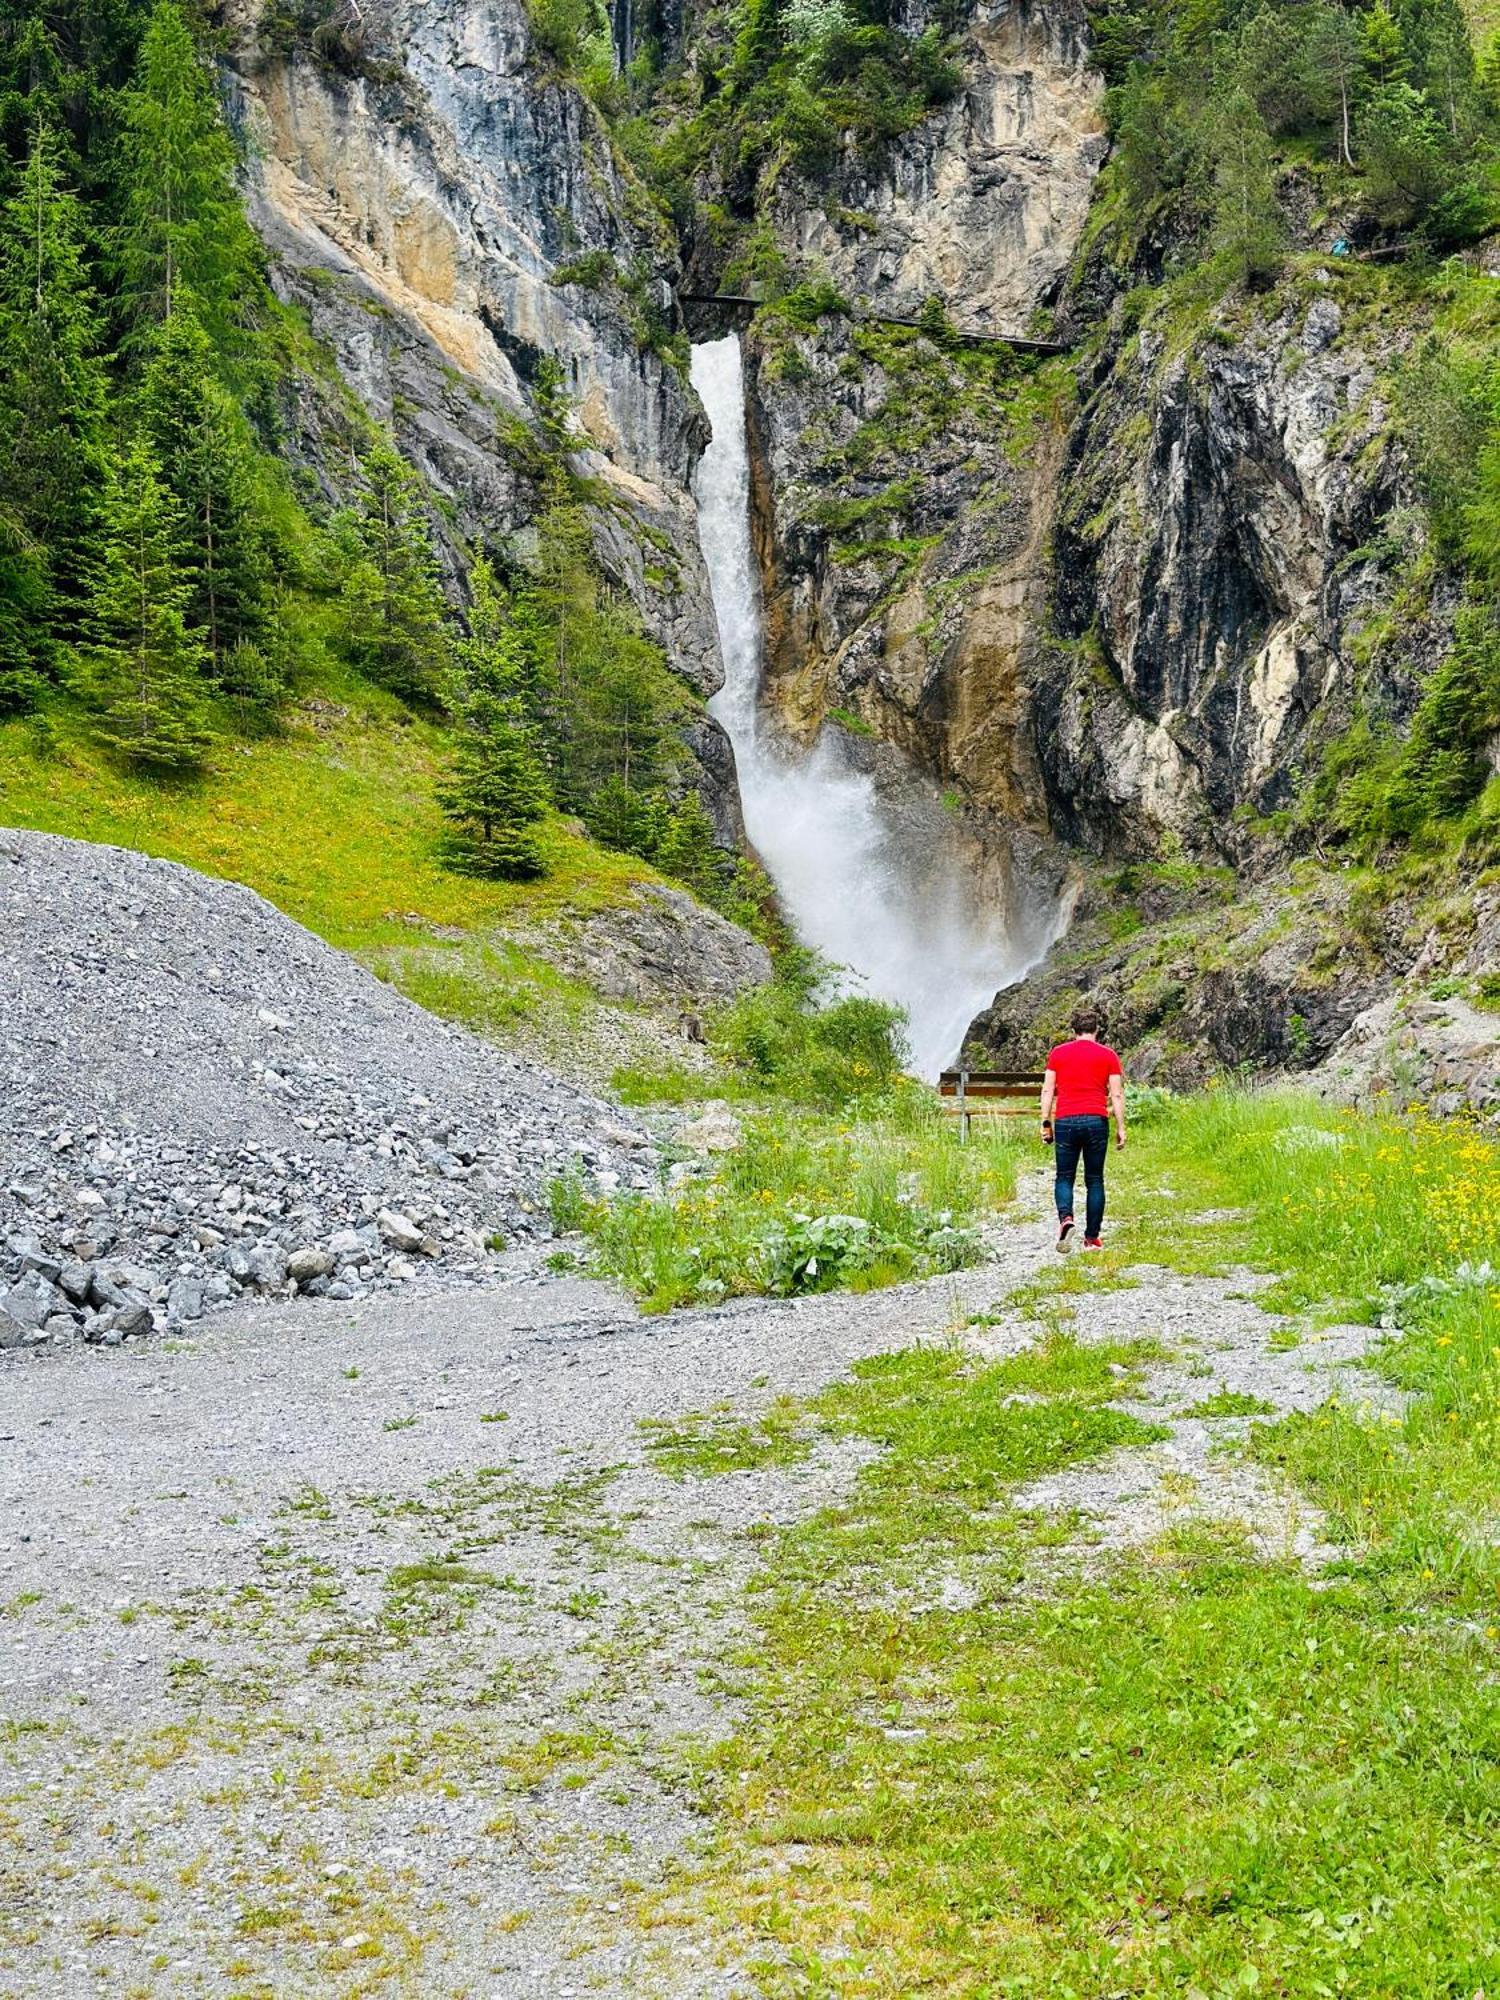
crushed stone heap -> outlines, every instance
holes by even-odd
[[[457,1280],[480,1278],[495,1247],[547,1234],[546,1189],[552,1177],[577,1169],[602,1192],[654,1179],[655,1150],[613,1110],[416,1007],[246,888],[129,851],[30,832],[0,830],[0,1347],[42,1346],[83,1338],[113,1345],[187,1322],[239,1297],[306,1293],[344,1300],[433,1271]]]

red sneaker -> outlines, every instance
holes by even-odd
[[[1098,1250],[1102,1249],[1102,1238],[1098,1237],[1088,1237],[1086,1236],[1083,1241],[1083,1248]]]
[[[1070,1241],[1075,1225],[1072,1215],[1059,1218],[1059,1228],[1056,1248],[1061,1252],[1066,1252],[1070,1246]]]

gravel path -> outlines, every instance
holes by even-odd
[[[803,1463],[676,1481],[649,1462],[639,1422],[811,1393],[865,1354],[957,1332],[985,1352],[1014,1352],[1045,1330],[1007,1297],[1053,1259],[1045,1226],[1021,1219],[995,1233],[993,1260],[971,1273],[863,1297],[744,1303],[644,1322],[606,1285],[513,1268],[491,1288],[239,1309],[202,1324],[189,1342],[0,1359],[0,1993],[247,1996],[659,1996],[719,2000],[756,1991],[753,1978],[674,1885],[708,1831],[691,1807],[692,1757],[733,1725],[745,1592],[770,1524],[795,1519],[847,1490],[863,1451],[821,1440]],[[1133,1407],[1173,1424],[1172,1445],[1122,1455],[1027,1495],[1035,1506],[1083,1510],[1076,1560],[1145,1538],[1169,1480],[1266,1532],[1265,1491],[1234,1484],[1215,1448],[1244,1421],[1182,1414],[1223,1385],[1282,1408],[1314,1402],[1345,1380],[1364,1332],[1298,1347],[1232,1283],[1162,1276],[1071,1302],[1082,1338],[1160,1337],[1168,1354]]]

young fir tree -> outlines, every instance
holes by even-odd
[[[147,25],[132,87],[124,95],[121,151],[124,211],[120,255],[123,302],[132,325],[140,329],[170,318],[185,296],[190,297],[214,341],[222,343],[233,327],[236,309],[259,267],[256,245],[235,189],[233,147],[222,118],[215,78],[175,0],[157,0]]]
[[[263,637],[269,615],[271,582],[268,538],[263,527],[254,443],[242,411],[214,374],[211,345],[190,305],[181,296],[178,307],[153,337],[140,400],[145,428],[180,508],[184,529],[180,563],[192,582],[188,621],[202,629],[216,680],[228,681],[232,655]]]
[[[472,572],[473,603],[467,636],[455,645],[456,666],[451,701],[460,738],[438,801],[455,830],[455,859],[476,872],[514,879],[532,879],[546,870],[538,832],[550,801],[545,770],[532,733],[524,721],[524,697],[535,677],[537,633],[523,606],[520,617],[512,616],[487,561],[479,559]]]
[[[177,563],[184,527],[179,509],[146,438],[136,436],[106,488],[101,551],[92,594],[87,690],[99,712],[98,735],[130,762],[165,771],[185,771],[198,765],[211,739],[201,677],[206,662],[201,636],[185,618],[193,584]]]
[[[438,699],[450,645],[449,621],[416,477],[388,441],[380,439],[363,461],[364,493],[357,507],[344,514],[337,528],[348,561],[343,588],[347,648],[352,661],[370,677],[405,698],[425,703]]]
[[[1265,285],[1276,276],[1284,250],[1285,230],[1275,198],[1269,139],[1254,102],[1242,89],[1229,97],[1216,124],[1213,208],[1213,247],[1241,282],[1252,287]]]
[[[0,430],[5,452],[4,480],[10,527],[0,568],[0,708],[22,706],[39,685],[56,639],[77,637],[84,600],[82,584],[104,464],[103,430],[108,388],[98,351],[99,321],[83,255],[84,226],[81,205],[61,181],[61,144],[45,126],[37,125],[16,192],[0,212]]]
[[[708,902],[717,902],[727,889],[728,858],[716,843],[713,823],[698,791],[689,789],[670,811],[657,846],[655,865],[687,886]]]

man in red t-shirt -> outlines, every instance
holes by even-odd
[[[1099,1039],[1104,1023],[1099,1010],[1084,1005],[1073,1016],[1074,1039],[1054,1047],[1048,1056],[1041,1100],[1041,1119],[1043,1140],[1055,1146],[1056,1179],[1055,1193],[1059,1227],[1058,1250],[1068,1250],[1074,1226],[1074,1186],[1079,1158],[1083,1159],[1086,1191],[1085,1248],[1099,1248],[1105,1202],[1104,1170],[1108,1151],[1109,1119],[1113,1113],[1118,1148],[1127,1143],[1123,1075],[1118,1055]]]

